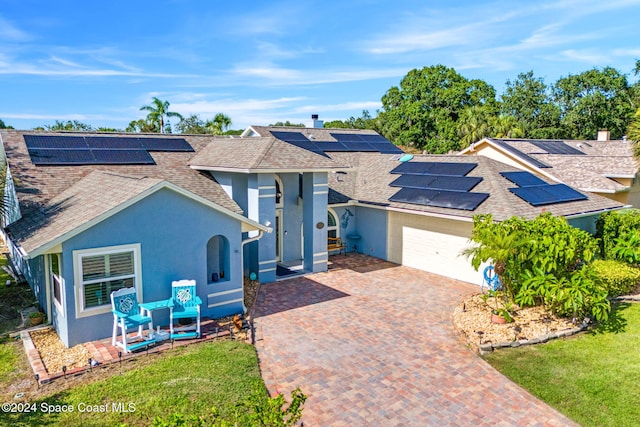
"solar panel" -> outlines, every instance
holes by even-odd
[[[310,141],[307,137],[300,132],[295,132],[275,131],[271,131],[272,136],[276,138],[286,142],[303,141]]]
[[[29,151],[31,160],[34,165],[74,165],[93,164],[94,158],[91,152],[86,149],[82,150],[70,149],[33,149]]]
[[[568,186],[564,184],[556,184],[550,186],[555,195],[560,198],[564,202],[582,200],[587,200],[588,198],[587,196]]]
[[[545,163],[538,160],[526,154],[512,146],[508,144],[503,140],[497,139],[490,139],[495,143],[513,154],[524,159],[530,163],[537,167],[544,168],[548,168],[552,167]]]
[[[482,178],[478,177],[439,176],[431,175],[401,175],[389,185],[389,186],[411,188],[435,189],[467,192],[474,188],[478,183],[482,181]]]
[[[93,164],[156,164],[148,151],[144,150],[101,149],[90,150],[94,157],[94,161]]]
[[[402,188],[388,199],[391,201],[396,202],[415,204],[429,206],[429,202],[438,194],[438,190],[423,189],[407,188]]]
[[[308,140],[306,141],[294,141],[288,142],[291,144],[300,148],[313,152],[317,154],[324,155],[324,152],[318,148],[318,146],[313,142]]]
[[[24,135],[25,142],[28,149],[42,148],[57,149],[87,149],[88,147],[83,136],[52,135]]]
[[[340,141],[349,151],[354,152],[376,152],[379,150],[372,145],[366,142],[360,141]]]
[[[340,152],[351,151],[345,145],[339,142],[314,141],[314,144],[318,150],[325,152]]]
[[[372,145],[377,148],[380,153],[385,154],[402,154],[404,153],[401,149],[394,145],[390,143],[388,144],[380,144]]]
[[[371,143],[387,143],[391,144],[391,142],[381,135],[377,134],[361,134],[360,136],[363,141]]]
[[[396,174],[429,175],[463,176],[464,176],[473,170],[477,165],[477,163],[459,163],[437,162],[406,162],[399,165],[390,172]]]
[[[551,204],[582,200],[587,200],[587,197],[581,193],[563,184],[547,185],[517,188],[510,188],[509,190],[516,195],[533,206],[539,206]]]
[[[586,154],[560,140],[530,140],[529,142],[539,148],[543,150],[548,154],[571,155],[584,155]]]
[[[362,137],[362,135],[355,133],[330,133],[331,136],[339,142],[345,143],[345,142],[349,143],[350,142],[366,142]]]
[[[172,152],[193,152],[194,150],[188,142],[183,138],[146,138],[142,137],[138,139],[143,148],[149,151]]]
[[[430,206],[448,208],[473,211],[490,196],[486,193],[462,192],[442,191],[429,203]]]
[[[136,137],[121,137],[117,136],[113,137],[103,136],[87,136],[85,139],[87,146],[91,149],[97,148],[102,149],[145,149]]]
[[[465,210],[474,210],[490,196],[486,193],[459,192],[409,188],[402,188],[389,199],[390,201],[428,206]]]
[[[541,185],[545,185],[546,182],[529,172],[523,171],[517,171],[515,172],[501,172],[500,174],[507,179],[520,187],[524,187]]]

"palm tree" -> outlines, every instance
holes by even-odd
[[[634,152],[635,157],[640,161],[640,107],[635,114],[629,126],[627,131],[627,135],[628,139],[632,141]],[[638,63],[640,64],[640,60]]]
[[[232,123],[229,117],[222,113],[217,113],[212,120],[206,120],[205,127],[208,133],[215,135],[221,135]]]
[[[491,118],[487,109],[481,106],[472,106],[466,108],[462,111],[458,120],[459,127],[458,131],[460,138],[461,148],[464,148],[479,140],[490,135],[490,122]]]
[[[514,116],[500,115],[493,118],[492,123],[492,131],[493,135],[497,138],[520,138],[524,136],[523,129]]]
[[[139,109],[142,111],[149,111],[147,118],[148,121],[155,124],[160,133],[165,133],[166,129],[170,133],[171,130],[167,121],[167,126],[165,127],[165,117],[176,117],[181,120],[184,118],[178,113],[169,111],[169,107],[170,103],[167,101],[163,101],[156,97],[153,97],[152,104],[143,106]]]
[[[507,270],[509,266],[517,255],[522,241],[520,235],[500,226],[494,223],[491,215],[485,215],[474,218],[474,227],[470,241],[475,245],[462,250],[462,254],[470,259],[473,267],[477,272],[482,263],[491,262],[494,266],[494,270],[503,285],[508,296],[513,299],[515,295]]]

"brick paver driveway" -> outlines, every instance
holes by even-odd
[[[367,257],[351,254],[333,258],[329,272],[267,284],[261,287],[255,309],[256,345],[264,380],[271,393],[283,392],[289,400],[291,390],[299,386],[308,397],[303,414],[304,426],[440,426],[444,425],[479,426],[575,425],[566,418],[506,379],[467,348],[452,325],[451,312],[462,298],[479,290],[475,286]]]

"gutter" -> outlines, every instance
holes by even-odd
[[[563,216],[566,218],[572,219],[577,218],[581,218],[585,217],[592,216],[595,214],[599,214],[607,212],[615,211],[625,209],[631,208],[634,206],[630,205],[622,205],[624,206],[613,208],[609,208],[596,211],[584,212],[579,214],[569,215]]]

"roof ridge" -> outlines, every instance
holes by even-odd
[[[262,162],[265,158],[267,154],[273,146],[275,144],[276,138],[272,136],[267,138],[271,139],[269,140],[269,144],[263,150],[260,157],[257,158],[256,162],[253,163],[252,166],[254,168],[258,167]],[[260,137],[263,138],[265,137]]]

